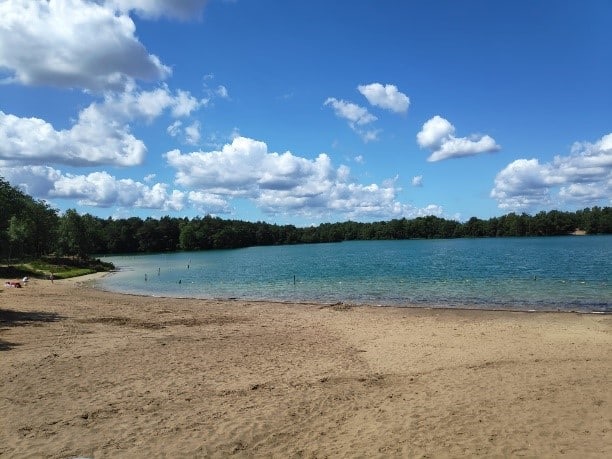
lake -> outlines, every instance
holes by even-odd
[[[336,302],[394,306],[463,307],[490,309],[555,310],[590,312],[612,312],[612,288],[610,281],[612,270],[612,236],[567,236],[563,237],[380,241],[355,241],[338,243],[258,247],[230,250],[102,257],[118,267],[118,272],[101,280],[99,286],[107,290],[145,295],[160,296],[334,303]]]

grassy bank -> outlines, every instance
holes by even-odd
[[[41,259],[22,261],[16,263],[0,265],[0,278],[21,278],[26,276],[36,278],[48,278],[52,272],[55,279],[63,279],[112,270],[115,267],[110,263],[103,262],[98,259],[81,260],[76,258],[64,257],[46,257]]]

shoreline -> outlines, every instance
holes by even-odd
[[[259,304],[316,306],[321,308],[334,307],[339,307],[340,309],[363,308],[386,308],[390,309],[427,310],[468,311],[499,312],[534,314],[583,314],[608,315],[612,314],[612,311],[573,310],[569,309],[545,309],[507,308],[481,307],[465,305],[461,306],[433,305],[426,303],[423,305],[408,304],[404,305],[390,304],[375,304],[352,302],[323,302],[295,300],[296,301],[284,300],[273,300],[230,297],[213,297],[215,298],[164,295],[147,295],[139,293],[124,292],[105,289],[98,286],[92,286],[91,288],[113,294],[131,296],[141,298],[150,298],[176,300],[195,300],[205,302],[246,302]]]
[[[5,289],[0,294],[0,413],[0,457],[135,457],[162,456],[317,457],[532,456],[607,457],[612,454],[612,394],[604,389],[612,382],[612,317],[601,314],[534,313],[491,310],[387,307],[164,298],[118,294],[91,287],[94,276],[55,281],[35,280],[22,289]]]
[[[463,310],[534,313],[558,313],[581,314],[600,314],[607,315],[612,314],[612,310],[563,309],[556,306],[552,306],[536,309],[531,305],[523,307],[517,307],[512,305],[493,307],[480,307],[467,303],[457,306],[452,306],[439,303],[427,303],[417,304],[413,303],[399,304],[380,304],[338,301],[332,302],[302,300],[298,299],[294,300],[263,299],[244,297],[207,297],[146,294],[138,292],[129,292],[105,288],[100,284],[96,282],[105,277],[116,274],[119,270],[105,273],[95,273],[84,277],[93,276],[88,280],[93,288],[116,294],[147,298],[190,299],[204,301],[246,301],[256,303],[317,305],[328,306],[340,304],[349,307],[365,307],[410,309]]]

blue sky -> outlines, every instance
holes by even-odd
[[[130,0],[5,0],[0,3],[0,176],[61,211],[71,208],[103,217],[217,215],[222,217],[304,225],[346,220],[371,221],[433,214],[463,220],[473,216],[488,218],[513,211],[531,213],[553,209],[571,210],[612,203],[612,1],[414,1]]]

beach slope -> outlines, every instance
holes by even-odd
[[[51,282],[34,280],[22,289],[5,288],[0,294],[0,456],[5,457],[266,457],[356,457],[523,456],[612,457],[612,315],[361,307],[151,298],[103,292],[73,280]]]

